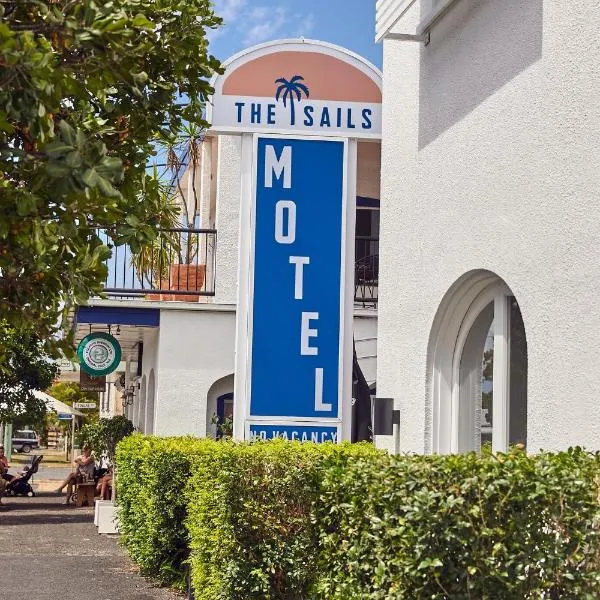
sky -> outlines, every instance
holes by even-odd
[[[250,46],[271,40],[294,37],[302,37],[320,40],[343,46],[363,56],[380,68],[382,61],[382,46],[374,43],[375,27],[375,0],[305,0],[298,2],[292,0],[214,0],[216,13],[224,19],[225,25],[218,30],[209,32],[211,43],[211,52],[218,58],[223,61],[232,55]]]

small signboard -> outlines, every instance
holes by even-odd
[[[80,387],[81,391],[90,392],[104,392],[106,387],[106,376],[93,376],[88,373],[82,369],[80,372]]]
[[[74,403],[73,404],[73,408],[78,409],[96,409],[98,403],[94,402],[76,402]]]
[[[65,421],[71,421],[73,416],[72,414],[66,413],[58,413],[57,416],[58,420]]]

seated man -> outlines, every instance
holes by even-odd
[[[85,481],[93,481],[95,460],[93,455],[89,446],[83,446],[83,454],[77,457],[73,462],[75,469],[65,480],[56,491],[57,493],[61,493],[65,486],[67,487],[66,505],[70,503],[73,492],[73,488],[77,483],[81,483]]]

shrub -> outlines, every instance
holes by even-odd
[[[185,586],[186,570],[185,563],[189,554],[189,545],[187,532],[183,523],[186,513],[186,503],[183,491],[190,474],[193,456],[213,448],[215,443],[191,438],[164,438],[148,437],[136,434],[124,439],[117,448],[117,494],[118,516],[122,542],[133,560],[138,564],[143,575],[150,576],[162,583],[181,589]]]
[[[133,433],[134,427],[131,421],[124,416],[120,415],[110,418],[104,418],[83,425],[76,435],[77,443],[82,447],[85,445],[89,446],[98,460],[105,456],[109,463],[113,463],[117,446],[120,441]]]
[[[197,460],[187,491],[189,503],[187,525],[190,533],[192,582],[197,600],[249,600],[254,599],[303,600],[307,598],[316,576],[319,529],[313,518],[313,506],[319,497],[324,470],[331,464],[341,465],[360,456],[371,456],[379,454],[372,445],[303,444],[295,442],[274,441],[249,444],[217,443],[211,460]]]
[[[318,597],[334,600],[406,598],[415,599],[531,599],[592,600],[600,597],[600,514],[598,496],[600,457],[575,449],[565,453],[528,456],[518,449],[507,455],[465,455],[422,457],[377,457],[348,464],[344,469],[329,469],[326,473],[315,517],[320,525],[320,577],[317,587]]]
[[[519,449],[505,455],[389,456],[368,445],[314,445],[279,441],[248,444],[191,439],[159,439],[135,435],[121,442],[118,452],[118,499],[124,544],[143,571],[166,583],[182,584],[189,561],[196,600],[576,600],[595,600],[600,597],[600,455],[574,449],[564,453],[529,456]]]

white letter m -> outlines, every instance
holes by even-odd
[[[286,190],[291,188],[291,176],[292,146],[285,146],[282,151],[280,158],[277,158],[274,146],[266,146],[265,151],[265,188],[273,188],[273,173],[278,181],[283,176],[283,186]]]

